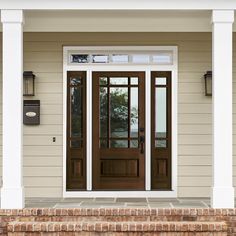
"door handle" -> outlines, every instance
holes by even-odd
[[[144,152],[144,146],[145,140],[145,136],[140,136],[139,140],[140,142],[140,153],[143,154]]]

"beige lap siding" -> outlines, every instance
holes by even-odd
[[[63,45],[89,45],[94,46],[105,45],[151,45],[178,45],[179,55],[178,94],[178,197],[210,197],[211,175],[211,105],[212,99],[204,96],[204,90],[203,75],[206,71],[211,69],[211,33],[205,33],[97,33],[24,33],[24,70],[32,70],[36,75],[36,96],[32,99],[39,99],[41,102],[41,126],[24,126],[24,183],[27,197],[62,197],[62,170],[63,156],[62,145],[63,91],[63,62],[62,53]],[[234,114],[234,133],[236,133],[236,118]],[[56,142],[51,141],[53,137],[56,137]],[[236,102],[236,96],[234,96],[234,105]],[[236,172],[234,167],[234,176]]]

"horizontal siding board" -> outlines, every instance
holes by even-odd
[[[62,175],[62,167],[58,167],[54,166],[54,167],[43,166],[39,166],[35,167],[36,166],[29,166],[31,167],[24,166],[23,171],[24,169],[24,176],[32,177],[36,176],[41,177],[39,176],[49,177],[53,176],[57,177],[61,177]]]
[[[43,177],[39,176],[41,177],[24,177],[24,185],[26,188],[31,187],[45,187],[60,188],[62,184],[62,177]]]
[[[204,155],[200,156],[192,156],[188,155],[190,156],[178,156],[178,165],[181,166],[211,166],[212,162],[212,157],[208,156],[209,155],[203,156]]]
[[[54,125],[56,124],[48,125],[44,125],[40,124],[40,126],[24,126],[24,134],[27,135],[62,135],[63,133],[63,129],[62,125]],[[1,130],[2,130],[2,126],[0,129]]]
[[[212,128],[211,124],[178,124],[178,135],[188,134],[195,135],[212,135]],[[236,131],[236,127],[235,125],[235,129]]]
[[[212,143],[212,135],[178,135],[178,143],[181,145],[192,145],[190,144],[195,145],[207,145],[207,144],[211,145]]]
[[[24,156],[28,157],[35,156],[62,156],[63,150],[62,146],[49,146],[51,147],[45,146],[26,146],[25,144],[24,149]]]
[[[204,187],[200,186],[202,187],[191,186],[193,187],[187,187],[179,186],[178,189],[178,195],[181,199],[182,196],[183,198],[186,197],[198,198],[209,197],[211,192],[211,188],[207,187],[209,186]]]
[[[27,156],[23,158],[23,165],[26,167],[35,167],[33,166],[42,167],[58,167],[62,167],[62,165],[63,161],[61,156]],[[43,175],[42,177],[44,177]]]
[[[28,33],[24,33],[24,42],[39,41],[43,42],[48,41],[56,42],[60,40],[61,41],[68,41],[73,39],[75,41],[85,41],[95,37],[97,41],[103,41],[109,38],[112,42],[116,40],[124,41],[127,37],[129,39],[133,37],[134,40],[147,41],[164,41],[172,39],[172,40],[186,42],[192,41],[194,42],[207,41],[211,42],[212,38],[211,33],[189,33],[169,32],[155,33],[151,32],[147,32],[144,34],[137,33],[133,33],[126,32],[125,35],[120,33],[97,33],[92,32],[78,33],[72,33],[74,32],[66,33],[38,33],[40,32],[34,33],[30,33],[26,32]]]
[[[54,187],[50,186],[46,187],[40,187],[34,186],[36,187],[29,187],[25,188],[25,196],[28,197],[34,198],[34,197],[51,198],[58,198],[62,197],[62,187]]]
[[[191,177],[198,176],[211,176],[212,170],[211,166],[194,166],[191,165],[187,166],[180,166],[178,167],[179,177],[184,176],[189,176],[187,177],[193,176]]]
[[[183,177],[182,176],[178,178],[178,183],[179,187],[207,187],[211,186],[212,182],[212,178],[211,177],[199,176],[189,177],[191,176]]]
[[[53,137],[48,135],[47,136],[37,135],[25,135],[24,138],[24,146],[51,146],[62,146],[62,136],[58,136],[54,135]],[[56,138],[56,141],[54,142],[53,143],[53,138]]]

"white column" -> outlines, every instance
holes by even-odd
[[[234,11],[230,10],[214,10],[212,13],[212,25],[213,29],[212,36],[213,43],[212,47],[213,75],[213,149],[213,181],[211,201],[211,206],[214,208],[234,208],[234,190],[232,180],[232,171],[233,167],[232,160],[232,89],[232,26],[234,19]]]
[[[1,21],[3,25],[3,89],[3,145],[3,172],[2,179],[3,184],[1,190],[1,208],[7,209],[14,208],[24,208],[24,192],[22,184],[22,98],[22,85],[23,63],[23,10],[1,10]]]

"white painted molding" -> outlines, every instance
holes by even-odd
[[[233,23],[234,21],[234,11],[232,10],[213,10],[212,15],[212,23]]]
[[[23,11],[18,11],[7,10],[2,11],[3,33],[3,45],[2,49],[3,53],[3,86],[2,90],[3,96],[2,100],[3,104],[2,114],[3,118],[3,125],[2,123],[3,130],[2,134],[3,142],[2,141],[3,151],[2,155],[3,159],[2,168],[3,172],[2,177],[3,182],[1,190],[1,208],[8,209],[14,208],[19,209],[24,207],[23,169],[22,167],[23,157],[23,150],[22,103],[23,98],[22,94],[23,80],[23,24],[22,26],[23,18]]]
[[[24,23],[24,17],[23,10],[1,10],[1,22],[4,23]]]
[[[25,9],[29,10],[37,9],[68,10],[117,10],[135,10],[133,9],[140,10],[146,9],[149,10],[182,10],[180,9],[187,10],[194,9],[198,10],[227,9],[236,9],[236,4],[235,0],[197,0],[160,0],[156,1],[150,0],[115,0],[117,1],[97,0],[50,0],[39,1],[25,0],[1,0],[0,5],[0,9]]]
[[[233,66],[232,61],[233,45],[232,24],[234,16],[233,11],[213,11],[212,16],[213,20],[212,39],[212,51],[213,73],[213,83],[212,87],[213,93],[212,114],[212,130],[213,134],[212,139],[213,139],[212,146],[212,183],[211,206],[214,208],[234,208],[234,199],[233,176],[233,139],[233,123],[232,119],[233,115],[232,108],[233,102],[232,98],[233,94],[232,89],[233,84],[232,81],[232,72]]]

